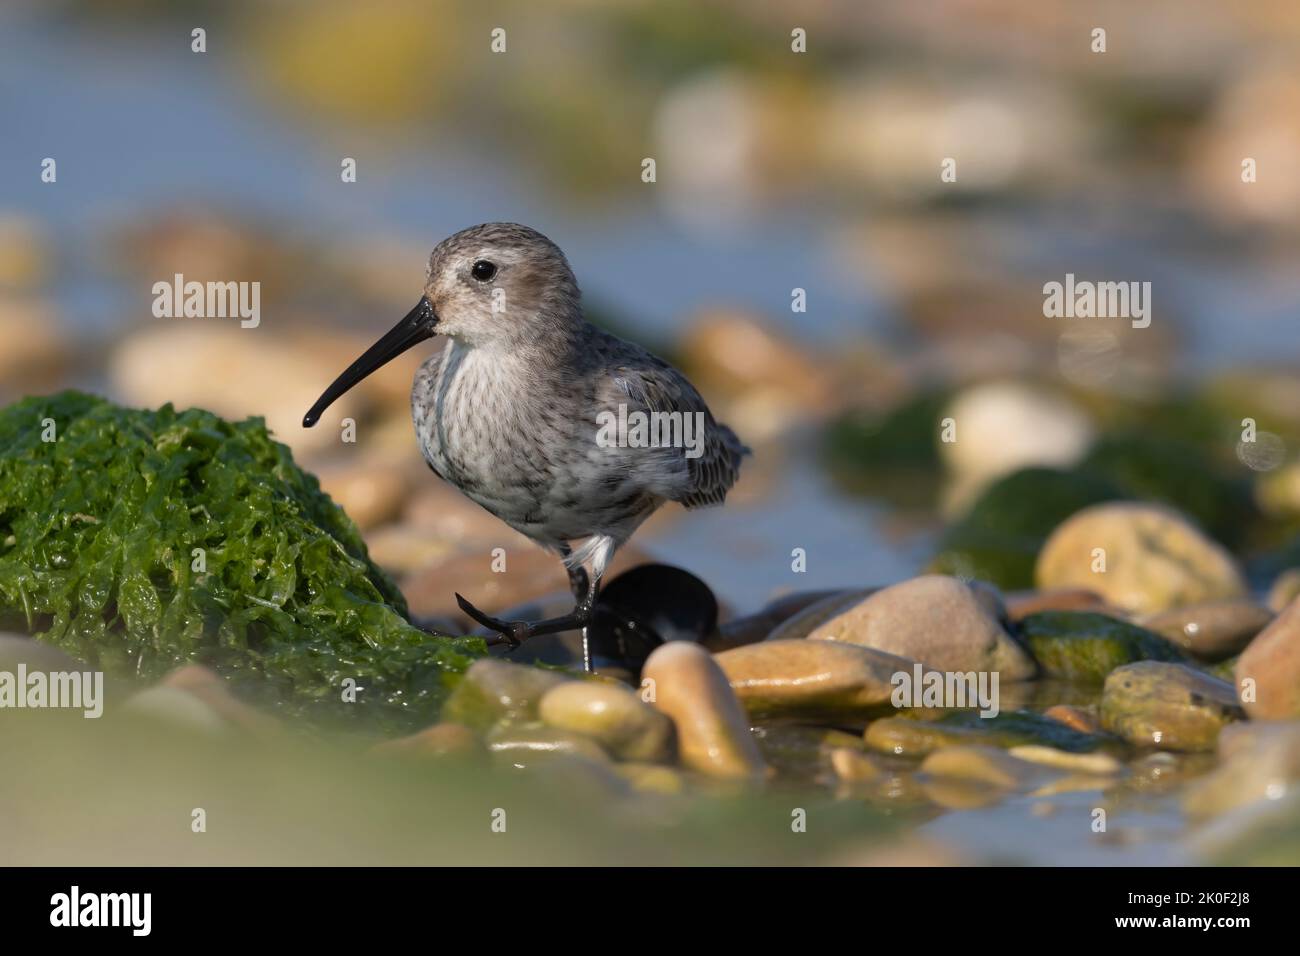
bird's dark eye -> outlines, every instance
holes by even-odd
[[[477,280],[483,282],[491,280],[497,272],[497,266],[492,262],[485,260],[479,260],[474,263],[471,272],[472,276]]]

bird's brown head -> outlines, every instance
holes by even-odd
[[[444,334],[474,347],[511,349],[564,334],[582,322],[577,282],[563,252],[545,236],[530,227],[512,223],[486,223],[457,232],[437,245],[431,254],[423,294],[415,308],[349,367],[328,387],[304,418],[304,427],[312,427],[331,403],[370,374],[410,348],[436,334]]]

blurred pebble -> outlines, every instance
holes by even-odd
[[[1274,618],[1268,609],[1248,599],[1231,599],[1183,606],[1138,618],[1137,623],[1166,637],[1199,659],[1213,662],[1237,654]]]
[[[1246,699],[1245,708],[1253,719],[1280,719],[1300,717],[1300,597],[1284,608],[1272,622],[1254,638],[1241,654],[1235,672],[1237,688],[1243,688],[1246,680],[1254,681],[1254,699]]]
[[[1234,558],[1177,511],[1162,506],[1124,502],[1094,505],[1074,514],[1054,530],[1039,553],[1035,573],[1039,588],[1082,588],[1096,591],[1111,604],[1135,612],[1152,613],[1180,606],[1246,595],[1246,583]],[[1093,569],[1103,556],[1105,574]]]

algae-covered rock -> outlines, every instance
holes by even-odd
[[[477,661],[470,666],[442,708],[442,719],[463,724],[482,732],[502,724],[537,722],[540,702],[548,691],[569,680],[560,672],[488,658]]]
[[[1044,676],[1101,683],[1114,668],[1142,660],[1181,662],[1186,659],[1181,651],[1163,636],[1138,626],[1101,614],[1089,612],[1053,611],[1030,615],[1021,622],[1021,637],[1037,661]]]
[[[1144,661],[1119,667],[1106,678],[1101,708],[1102,726],[1107,730],[1136,745],[1185,752],[1201,752],[1214,750],[1221,728],[1245,716],[1231,684],[1187,665],[1152,661]]]
[[[294,462],[288,448],[271,439],[260,418],[234,423],[198,409],[128,410],[91,395],[68,392],[28,399],[0,410],[0,626],[21,629],[109,673],[154,680],[186,661],[204,663],[275,705],[294,712],[366,714],[414,724],[436,712],[453,675],[484,649],[481,642],[432,637],[409,623],[400,591],[372,562],[353,523]],[[342,701],[347,678],[360,688],[351,704]]]
[[[1026,711],[1005,711],[994,717],[982,718],[975,711],[953,711],[933,720],[908,717],[890,717],[875,721],[867,727],[864,737],[867,746],[876,751],[911,757],[922,757],[941,747],[969,744],[1007,748],[1026,745],[1040,745],[1074,753],[1091,751],[1104,746],[1108,740],[1102,736],[1081,732],[1037,713]]]

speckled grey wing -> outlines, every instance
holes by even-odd
[[[751,452],[729,427],[716,421],[702,398],[688,380],[674,368],[649,353],[642,353],[636,362],[617,365],[610,370],[610,380],[620,399],[647,412],[703,413],[705,427],[702,453],[697,457],[687,457],[685,448],[668,449],[684,464],[688,478],[671,498],[689,508],[721,504],[738,477],[741,459]]]

